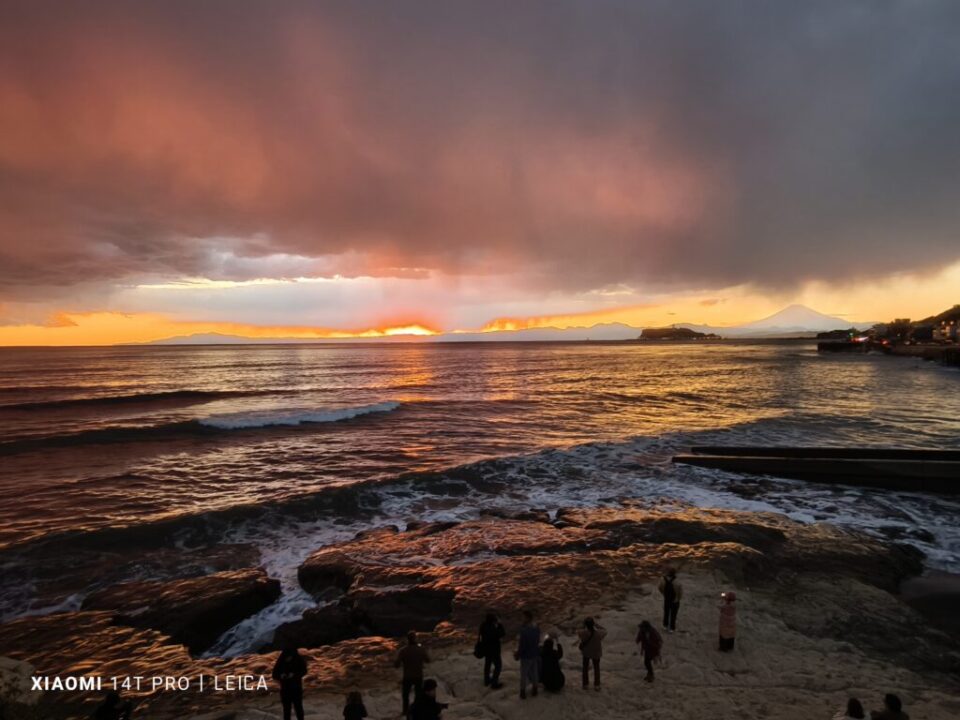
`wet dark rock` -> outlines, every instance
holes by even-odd
[[[790,543],[777,556],[782,564],[797,572],[817,573],[838,577],[852,577],[890,592],[896,592],[901,583],[906,579],[920,574],[923,569],[923,553],[911,546],[894,543],[886,543],[860,533],[846,530],[827,524],[818,523],[798,527],[790,532]]]
[[[364,635],[378,635],[386,637],[401,637],[409,631],[427,632],[432,630],[441,622],[449,619],[453,611],[453,601],[456,593],[448,589],[437,589],[426,586],[416,586],[405,590],[388,592],[374,591],[360,591],[351,597],[356,620],[360,626],[368,630]]]
[[[184,644],[194,653],[201,652],[211,646],[221,634],[242,620],[273,603],[281,594],[279,581],[268,578],[262,569],[250,569],[227,571],[210,575],[173,581],[152,581],[123,583],[93,593],[84,600],[82,607],[85,611],[104,610],[113,611],[115,623],[134,627],[155,629]]]
[[[254,567],[260,563],[260,552],[253,544],[232,543],[186,548],[173,547],[155,548],[145,553],[141,547],[121,543],[109,551],[100,549],[92,550],[82,545],[39,557],[34,556],[33,551],[0,553],[0,563],[4,568],[5,581],[31,587],[35,594],[35,602],[42,606],[59,605],[71,595],[78,595],[123,583],[135,581],[145,576],[154,579],[171,580],[203,576],[223,571]]]
[[[300,619],[282,624],[275,630],[272,645],[275,650],[287,647],[312,648],[333,644],[358,637],[362,634],[359,630],[351,609],[337,605],[328,605],[307,610]]]
[[[398,638],[410,631],[431,632],[440,623],[450,619],[456,594],[454,590],[433,588],[429,586],[414,586],[396,590],[358,590],[341,599],[336,605],[329,605],[307,610],[301,619],[283,624],[274,633],[273,648],[282,648],[288,645],[311,648],[334,644],[346,640],[368,636]]]
[[[937,572],[921,577],[911,578],[902,583],[900,590],[902,599],[911,607],[918,611],[934,626],[947,633],[960,643],[960,581],[960,575],[941,572]]]
[[[550,513],[545,509],[537,509],[533,508],[525,510],[512,511],[496,508],[484,509],[480,511],[480,517],[492,517],[513,520],[517,520],[546,523],[551,523]]]
[[[382,527],[366,529],[358,532],[354,535],[354,540],[362,540],[368,538],[396,534],[399,530],[398,526],[392,525]]]

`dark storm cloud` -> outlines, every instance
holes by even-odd
[[[23,295],[28,289],[151,274],[218,275],[224,253],[248,258],[278,253],[310,257],[350,252],[349,272],[400,276],[432,267],[452,274],[522,270],[530,282],[563,290],[653,281],[702,287],[748,282],[782,287],[806,280],[928,269],[957,260],[960,219],[960,52],[960,2],[561,2],[273,3],[267,2],[7,3],[0,16],[0,283],[6,296]]]

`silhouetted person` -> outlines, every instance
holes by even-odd
[[[502,652],[501,641],[505,634],[505,629],[494,613],[489,613],[479,628],[478,647],[484,660],[484,685],[497,689],[503,686],[499,681],[502,669]]]
[[[394,663],[396,667],[403,667],[402,682],[402,711],[405,716],[409,715],[410,705],[410,692],[413,691],[415,701],[420,695],[423,683],[424,665],[430,662],[429,654],[417,641],[416,633],[411,631],[407,635],[407,643],[399,652]]]
[[[538,693],[540,646],[540,629],[533,621],[533,614],[529,611],[523,611],[523,623],[519,633],[517,650],[515,656],[520,663],[520,699],[526,699],[526,687],[529,682],[532,686],[532,693],[535,697]]]
[[[440,703],[436,700],[437,684],[435,680],[428,679],[422,683],[421,692],[411,707],[410,714],[411,720],[437,720],[441,717],[442,711],[449,706],[446,704]]]
[[[295,648],[284,648],[278,657],[273,669],[272,676],[280,685],[282,707],[284,720],[291,720],[291,708],[295,711],[297,720],[303,720],[304,716],[303,701],[303,686],[302,681],[307,671],[306,661]]]
[[[658,589],[663,597],[663,628],[669,632],[675,631],[677,616],[682,598],[683,588],[682,584],[676,580],[676,569],[669,568],[659,582]]]
[[[367,711],[363,703],[360,691],[352,691],[347,695],[346,702],[343,712],[344,720],[362,720],[368,716]]]
[[[734,650],[736,631],[736,594],[733,592],[725,592],[721,594],[721,602],[719,608],[719,650],[726,652]]]
[[[119,693],[111,690],[105,696],[101,704],[97,707],[92,716],[92,720],[129,720],[131,715],[132,707],[130,701],[123,701]]]
[[[589,668],[592,663],[594,676],[594,689],[599,690],[601,686],[600,671],[600,662],[602,655],[602,643],[607,631],[591,617],[587,617],[584,622],[584,627],[578,633],[580,650],[582,654],[582,684],[584,689],[589,688]]]
[[[845,710],[838,711],[832,720],[863,720],[866,716],[862,704],[855,698],[849,698]]]
[[[886,694],[884,700],[884,707],[882,710],[870,712],[872,720],[909,720],[909,715],[902,710],[902,703],[899,697],[894,694]]]
[[[565,677],[562,671],[560,662],[563,656],[563,649],[559,642],[548,636],[544,642],[541,651],[540,679],[545,689],[550,692],[560,692],[565,684]]]
[[[649,682],[654,681],[653,661],[660,659],[662,648],[662,637],[652,625],[650,622],[645,620],[640,623],[636,639],[636,643],[640,645],[640,650],[647,673],[644,679]]]

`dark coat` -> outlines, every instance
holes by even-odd
[[[367,711],[363,703],[349,703],[344,707],[343,716],[345,720],[362,720],[368,716]]]
[[[426,695],[422,695],[413,704],[410,709],[410,720],[438,720],[441,716],[442,711],[448,706],[439,702],[434,698]]]
[[[545,689],[551,692],[559,692],[563,687],[565,683],[565,677],[560,665],[560,661],[563,656],[563,651],[562,646],[558,645],[550,649],[545,648],[541,650],[541,670],[540,679],[543,684]]]
[[[662,637],[655,628],[651,627],[645,631],[643,630],[638,631],[636,642],[640,644],[643,655],[649,660],[653,660],[660,657],[663,642]]]
[[[272,676],[275,681],[279,682],[282,695],[289,697],[297,697],[302,696],[303,690],[302,681],[307,671],[306,660],[298,653],[281,652],[273,668]]]
[[[485,621],[480,627],[479,632],[479,645],[483,653],[483,657],[496,657],[501,655],[501,641],[505,634],[504,626],[499,622],[490,623]]]

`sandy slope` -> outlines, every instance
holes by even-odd
[[[830,718],[850,694],[860,698],[867,707],[877,707],[884,692],[897,691],[913,719],[950,720],[960,717],[960,696],[940,678],[930,678],[884,662],[882,655],[865,653],[841,641],[811,637],[790,628],[783,618],[821,612],[815,605],[796,602],[771,588],[753,591],[745,587],[735,587],[740,597],[738,647],[731,655],[716,651],[717,597],[721,589],[731,589],[720,574],[703,572],[685,577],[686,597],[680,613],[680,631],[665,637],[664,659],[653,685],[642,682],[643,669],[633,641],[637,623],[644,618],[658,620],[659,598],[648,585],[639,589],[615,607],[583,607],[583,614],[595,613],[609,630],[603,665],[603,691],[581,690],[579,679],[579,656],[572,637],[581,617],[570,616],[558,626],[565,650],[566,691],[555,696],[545,694],[522,701],[518,697],[516,664],[505,651],[504,688],[493,692],[482,687],[481,666],[467,647],[437,655],[430,671],[441,685],[440,700],[452,704],[444,718],[547,718],[660,718],[664,720],[695,718],[767,718],[790,719]],[[362,690],[372,719],[398,717],[399,697],[392,668],[386,668]],[[342,718],[342,695],[313,692],[306,699],[308,718]],[[209,714],[203,718],[280,718],[279,704],[257,704]]]

